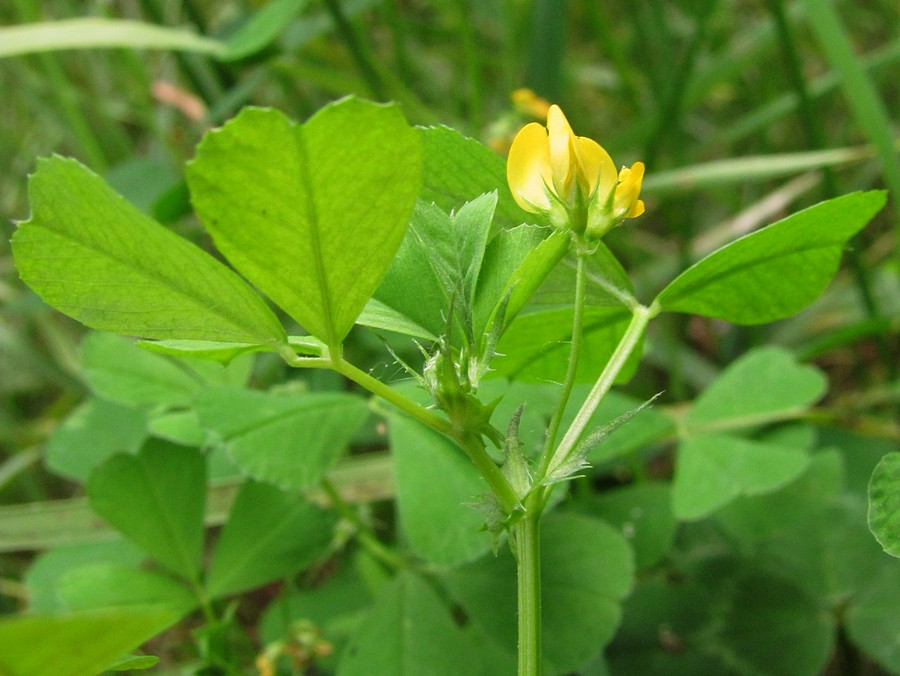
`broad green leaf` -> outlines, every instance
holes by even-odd
[[[413,552],[429,562],[445,565],[454,565],[477,558],[491,548],[491,536],[483,530],[484,520],[481,514],[472,507],[489,489],[464,452],[451,441],[418,423],[399,414],[390,416],[390,440],[395,469],[397,504],[401,528]]]
[[[203,520],[206,491],[206,460],[197,450],[150,439],[136,456],[116,455],[94,470],[88,481],[87,492],[93,509],[127,538],[139,546],[166,568],[190,581],[196,581],[199,576],[203,542]]]
[[[781,527],[772,539],[760,543],[756,549],[757,558],[768,565],[772,571],[781,576],[791,578],[812,597],[819,600],[820,605],[838,608],[868,584],[885,562],[896,564],[894,559],[887,557],[866,526],[866,505],[862,497],[846,493],[841,496],[826,500],[819,498],[817,509],[796,515],[783,515]]]
[[[16,26],[4,26],[0,31],[0,58],[41,52],[72,49],[91,49],[116,47],[191,51],[214,55],[222,53],[225,47],[221,42],[189,31],[136,21],[90,17],[25,24]]]
[[[178,620],[178,614],[167,608],[146,607],[104,609],[57,615],[32,615],[12,617],[0,620],[0,672],[6,676],[81,676],[103,672],[124,654],[136,648]]]
[[[466,202],[493,191],[498,191],[498,202],[494,222],[495,226],[510,227],[534,221],[534,216],[524,211],[517,205],[508,188],[504,158],[477,141],[445,126],[418,128],[422,142],[424,158],[422,191],[419,197],[423,202],[433,202],[446,212],[460,208]]]
[[[336,519],[334,515],[306,501],[302,495],[286,493],[273,486],[249,481],[242,488],[234,504],[218,541],[207,581],[207,596],[216,598],[240,593],[297,572],[327,553]]]
[[[453,289],[448,289],[450,271],[449,267],[455,257],[457,243],[454,241],[450,217],[439,207],[419,201],[412,214],[409,227],[392,263],[374,296],[373,300],[408,320],[412,325],[420,327],[429,335],[439,336],[445,333]],[[379,307],[370,303],[370,313]]]
[[[567,368],[571,343],[573,310],[569,309],[555,309],[519,316],[501,338],[497,350],[500,355],[491,363],[495,373],[513,380],[562,382]],[[585,311],[582,350],[576,377],[578,383],[594,382],[599,375],[618,344],[630,320],[630,312],[621,308],[587,308]],[[636,349],[619,378],[620,382],[629,379],[639,358],[640,351]]]
[[[896,557],[900,557],[900,453],[894,452],[885,455],[876,467],[869,484],[869,505],[868,520],[869,526],[876,539],[886,552]]]
[[[50,305],[94,329],[155,339],[174,338],[258,343],[275,347],[286,341],[280,322],[251,287],[209,254],[147,217],[110,189],[104,181],[74,160],[54,157],[38,161],[38,169],[29,182],[31,218],[20,224],[11,242],[21,278]]]
[[[169,359],[142,350],[125,338],[107,333],[90,333],[84,340],[81,347],[82,370],[85,380],[98,395],[110,401],[130,406],[147,405],[187,405],[199,389],[202,383],[198,377]]]
[[[135,408],[120,405],[98,398],[90,398],[73,411],[52,433],[47,442],[45,459],[48,467],[56,474],[85,483],[92,469],[117,452],[136,453],[147,436],[148,421],[145,413]]]
[[[454,213],[448,214],[434,204],[417,203],[406,235],[384,279],[375,294],[375,299],[404,316],[433,335],[445,334],[450,315],[468,329],[469,333],[475,294],[475,285],[480,271],[497,198],[495,191],[466,203]]]
[[[768,443],[722,434],[710,434],[686,439],[679,445],[673,485],[673,507],[676,517],[682,520],[693,520],[707,516],[741,495],[760,495],[774,491],[799,476],[809,464],[809,458],[805,449]]]
[[[635,303],[633,287],[630,278],[614,255],[602,242],[597,242],[596,251],[586,261],[586,284],[585,291],[586,305],[596,307],[620,307]],[[572,305],[575,293],[576,265],[575,260],[570,257],[554,267],[530,300],[531,306],[557,306]]]
[[[853,643],[878,662],[890,673],[900,673],[900,610],[897,603],[897,591],[900,587],[900,568],[894,560],[884,557],[885,561],[876,575],[869,579],[866,585],[852,596],[843,615],[848,636]]]
[[[894,561],[886,557],[865,526],[865,503],[860,496],[844,492],[841,454],[834,449],[815,454],[806,473],[776,492],[763,496],[739,498],[715,515],[718,525],[736,545],[744,557],[751,558],[762,568],[784,579],[789,579],[823,607],[837,608],[842,606],[870,581],[884,563]]]
[[[25,576],[25,582],[28,588],[29,596],[28,611],[34,613],[49,613],[66,610],[58,593],[58,581],[72,571],[102,560],[107,563],[138,567],[145,557],[135,546],[124,540],[113,540],[108,542],[72,545],[55,548],[40,554],[30,566]]]
[[[526,259],[539,247],[548,233],[548,229],[530,225],[521,225],[514,228],[501,230],[487,245],[481,270],[476,287],[474,321],[475,335],[482,335],[489,329],[491,319],[511,286],[513,276]],[[512,318],[507,307],[508,320]]]
[[[372,297],[368,302],[356,320],[358,324],[372,328],[389,331],[422,339],[431,342],[435,342],[439,339],[436,334],[424,328],[399,311]],[[424,294],[423,285],[419,284],[414,295]],[[425,304],[415,304],[424,308]]]
[[[301,126],[274,110],[247,108],[223,127],[207,134],[187,168],[187,178],[196,210],[221,251],[242,274],[311,333],[331,347],[339,346],[383,276],[402,241],[421,181],[421,150],[419,137],[395,106],[378,105],[351,98],[326,106]]]
[[[467,643],[465,636],[454,620],[451,610],[427,583],[412,573],[403,572],[382,592],[368,616],[360,623],[350,644],[342,655],[337,672],[338,676],[418,676],[425,673],[434,676],[455,676],[478,673],[479,659]]]
[[[207,443],[208,438],[206,430],[201,426],[195,409],[191,408],[186,410],[179,410],[155,414],[148,420],[147,429],[152,436],[167,440],[179,445],[201,447]]]
[[[146,350],[159,354],[181,357],[190,357],[228,364],[238,356],[257,352],[274,350],[271,346],[247,343],[183,340],[174,339],[158,341],[138,341],[136,345]],[[311,336],[289,336],[287,342],[294,351],[301,354],[313,356],[320,356],[327,350],[322,342]]]
[[[619,529],[620,533],[634,547],[635,563],[638,570],[644,570],[659,563],[669,552],[675,541],[677,525],[671,510],[671,490],[667,483],[640,483],[595,495],[586,500],[572,502],[572,508],[580,513],[601,518]]]
[[[290,22],[307,4],[307,0],[272,0],[255,12],[247,22],[233,35],[226,41],[224,51],[218,55],[219,59],[225,61],[238,60],[259,52],[266,47],[277,38]]]
[[[499,309],[500,301],[509,293],[509,298],[505,312],[505,325],[509,325],[525,306],[547,277],[568,252],[570,247],[570,239],[567,234],[554,230],[550,235],[525,256],[508,277],[504,288],[486,321],[486,326],[491,326],[495,315]]]
[[[58,594],[66,608],[73,611],[110,607],[129,607],[163,606],[172,609],[182,617],[198,606],[198,600],[194,593],[183,584],[164,574],[127,565],[103,562],[77,568],[66,573],[58,580]]]
[[[736,499],[716,513],[715,519],[728,535],[748,549],[785,537],[784,533],[790,522],[802,522],[808,525],[816,521],[826,502],[837,498],[844,489],[843,470],[840,454],[833,450],[820,452],[813,456],[807,470],[799,477],[775,492],[758,496],[744,496]]]
[[[249,476],[288,489],[301,490],[317,484],[326,472],[345,451],[353,435],[369,415],[365,399],[348,394],[270,393],[232,388],[209,388],[198,396],[196,407],[201,424],[213,432],[225,445],[232,460]]]
[[[457,285],[470,309],[474,303],[476,282],[480,273],[491,226],[498,199],[496,191],[481,196],[463,205],[451,214],[451,228],[456,245],[450,262],[453,276],[459,279]]]
[[[623,625],[606,653],[612,674],[663,674],[670,676],[761,674],[772,676],[815,676],[823,672],[831,653],[834,629],[827,614],[797,587],[777,576],[755,570],[732,559],[713,559],[687,578],[682,573],[677,581],[667,582],[655,576],[640,584],[626,603]],[[791,649],[773,649],[773,644]]]
[[[621,617],[620,602],[629,592],[633,583],[634,567],[631,549],[616,529],[597,519],[575,514],[555,514],[545,518],[542,527],[541,555],[543,626],[543,651],[547,672],[552,673],[576,672],[602,649],[615,633]],[[473,621],[511,653],[516,651],[516,567],[508,548],[504,548],[498,557],[488,556],[476,562],[449,572],[444,578],[451,594]]]
[[[691,313],[741,324],[756,324],[774,321],[794,314],[815,300],[825,288],[839,267],[843,246],[885,205],[885,192],[872,191],[865,193],[854,193],[818,204],[731,243],[703,259],[677,277],[655,299],[663,311]]]
[[[758,425],[800,412],[823,396],[827,388],[827,379],[816,367],[799,364],[791,354],[779,347],[763,347],[749,352],[733,363],[697,398],[687,417],[687,421],[692,430],[703,428],[730,429]]]

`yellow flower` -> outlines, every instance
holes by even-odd
[[[643,202],[638,199],[645,166],[639,162],[618,172],[608,153],[596,142],[588,138],[576,136],[560,108],[553,104],[549,109],[546,128],[538,123],[530,123],[521,129],[512,143],[507,164],[507,177],[514,199],[525,211],[547,215],[556,227],[573,229],[580,234],[586,231],[590,237],[599,237],[624,219],[640,215],[644,210]]]
[[[529,115],[536,118],[546,120],[549,113],[550,104],[544,99],[536,95],[531,89],[525,88],[521,88],[512,92],[511,99],[516,109],[521,113]]]

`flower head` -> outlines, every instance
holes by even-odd
[[[608,153],[594,140],[576,136],[561,109],[553,104],[548,111],[546,128],[537,122],[525,125],[516,136],[510,149],[507,166],[507,177],[514,199],[526,211],[548,215],[553,225],[597,238],[626,218],[638,216],[644,211],[643,202],[638,199],[645,166],[639,162],[618,172]]]

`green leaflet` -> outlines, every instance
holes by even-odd
[[[140,349],[127,339],[109,333],[89,333],[82,342],[81,349],[83,377],[94,392],[109,401],[130,406],[187,406],[203,385],[199,377],[172,359]]]
[[[827,379],[817,368],[798,363],[790,353],[778,347],[763,347],[751,351],[733,363],[696,399],[686,420],[695,434],[702,428],[719,427],[731,428],[752,426],[772,421],[804,409],[819,399],[827,390]]]
[[[900,453],[895,452],[886,454],[875,468],[869,484],[869,501],[868,524],[873,533],[886,552],[896,557],[900,557]]]
[[[208,574],[207,593],[210,598],[218,598],[246,591],[298,571],[326,553],[331,540],[336,518],[334,513],[323,510],[307,501],[303,495],[286,493],[271,485],[248,481],[241,489],[230,512],[228,521],[222,530]]]
[[[67,609],[76,611],[112,607],[131,607],[164,606],[173,610],[183,617],[198,605],[198,598],[186,585],[162,573],[126,564],[102,561],[89,564],[70,571],[63,575],[57,583],[57,592]]]
[[[670,581],[660,576],[650,576],[640,583],[625,605],[624,621],[615,639],[607,650],[610,674],[664,674],[668,676],[692,676],[696,674],[765,674],[773,676],[819,675],[825,668],[833,647],[834,628],[828,615],[796,585],[778,575],[758,570],[746,562],[727,557],[713,558],[698,553],[701,569]],[[777,634],[779,645],[790,646],[790,650],[772,650],[773,633]]]
[[[453,676],[479,673],[480,662],[466,641],[462,630],[456,623],[449,607],[424,580],[410,572],[402,572],[382,591],[368,615],[361,621],[348,647],[342,655],[337,673],[341,676],[417,676],[423,674],[434,676]]]
[[[137,547],[122,539],[113,539],[102,542],[75,544],[54,547],[38,555],[25,575],[24,581],[27,586],[29,595],[28,611],[38,614],[48,614],[68,610],[58,592],[59,583],[63,578],[76,571],[101,561],[106,565],[139,567],[146,557]]]
[[[286,393],[262,392],[232,388],[208,388],[197,398],[196,409],[201,424],[215,435],[227,449],[230,457],[242,472],[258,480],[275,484],[286,490],[303,490],[317,484],[345,451],[353,435],[369,414],[364,398],[342,393]]]
[[[100,398],[89,398],[75,409],[70,414],[50,435],[45,451],[47,467],[57,474],[81,482],[86,481],[92,469],[117,452],[136,453],[147,436],[147,415],[139,409],[110,402]]]
[[[247,108],[225,126],[206,134],[186,172],[195,208],[224,256],[250,281],[286,311],[310,333],[334,349],[342,342],[389,266],[404,235],[421,181],[421,151],[419,138],[396,107],[370,103],[350,98],[325,107],[301,126],[274,109]]]
[[[814,300],[824,290],[838,268],[843,247],[884,205],[887,195],[881,190],[842,196],[811,207],[731,243],[703,259],[677,277],[657,297],[656,302],[663,311],[692,313],[742,324],[756,324],[774,321],[796,313]]]
[[[508,188],[505,163],[502,157],[477,141],[447,127],[436,127],[418,128],[424,151],[423,184],[420,199],[425,202],[433,202],[444,211],[449,212],[483,194],[498,190],[498,198],[495,226],[509,228],[524,223],[534,222],[534,216],[524,211],[517,205]]]
[[[787,484],[802,474],[810,460],[805,449],[773,443],[762,442],[729,435],[709,434],[684,440],[679,447],[673,485],[673,507],[676,517],[682,520],[693,520],[707,516],[741,495],[758,495],[771,492]]]
[[[477,502],[480,496],[488,491],[487,485],[473,465],[453,442],[417,422],[400,415],[390,415],[390,439],[396,479],[397,505],[401,526],[410,547],[415,554],[432,563],[443,565],[454,565],[475,559],[491,548],[491,537],[483,529],[484,517],[470,505]]]
[[[513,380],[532,382],[561,381],[567,368],[572,329],[572,309],[563,308],[550,310],[519,316],[511,325],[499,342],[498,351],[500,355],[492,364],[495,373]],[[593,307],[585,309],[583,350],[576,377],[579,383],[594,382],[621,339],[630,320],[627,309],[613,307]],[[636,349],[618,380],[625,381],[632,376],[641,352]]]
[[[192,582],[199,580],[203,545],[203,520],[206,492],[206,460],[198,451],[157,440],[150,440],[136,456],[122,454],[114,456],[94,470],[88,481],[87,490],[92,508],[126,537],[140,547],[167,569]]]
[[[449,317],[454,317],[454,326],[462,326],[468,335],[471,331],[476,282],[481,268],[497,198],[495,191],[468,202],[449,215],[434,204],[417,203],[406,235],[390,268],[375,295],[376,301],[385,305],[433,335],[440,335],[446,331]]]
[[[92,328],[154,339],[182,338],[274,345],[285,343],[285,333],[273,313],[243,280],[207,253],[153,221],[114,192],[101,178],[73,160],[56,157],[41,160],[29,183],[31,219],[20,224],[11,242],[20,276],[48,304]]]
[[[11,676],[57,676],[100,673],[129,651],[134,649],[178,620],[178,614],[169,608],[149,606],[141,608],[111,608],[58,615],[24,615],[0,621],[0,673]]]

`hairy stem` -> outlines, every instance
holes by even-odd
[[[540,539],[540,523],[543,512],[537,504],[535,510],[530,512],[513,527],[518,576],[518,676],[539,676],[541,671],[541,590]]]
[[[497,465],[487,452],[484,443],[478,435],[461,433],[447,420],[438,416],[341,358],[329,364],[333,369],[375,394],[436,431],[454,440],[464,451],[482,475],[494,493],[508,513],[521,509],[517,495]]]

